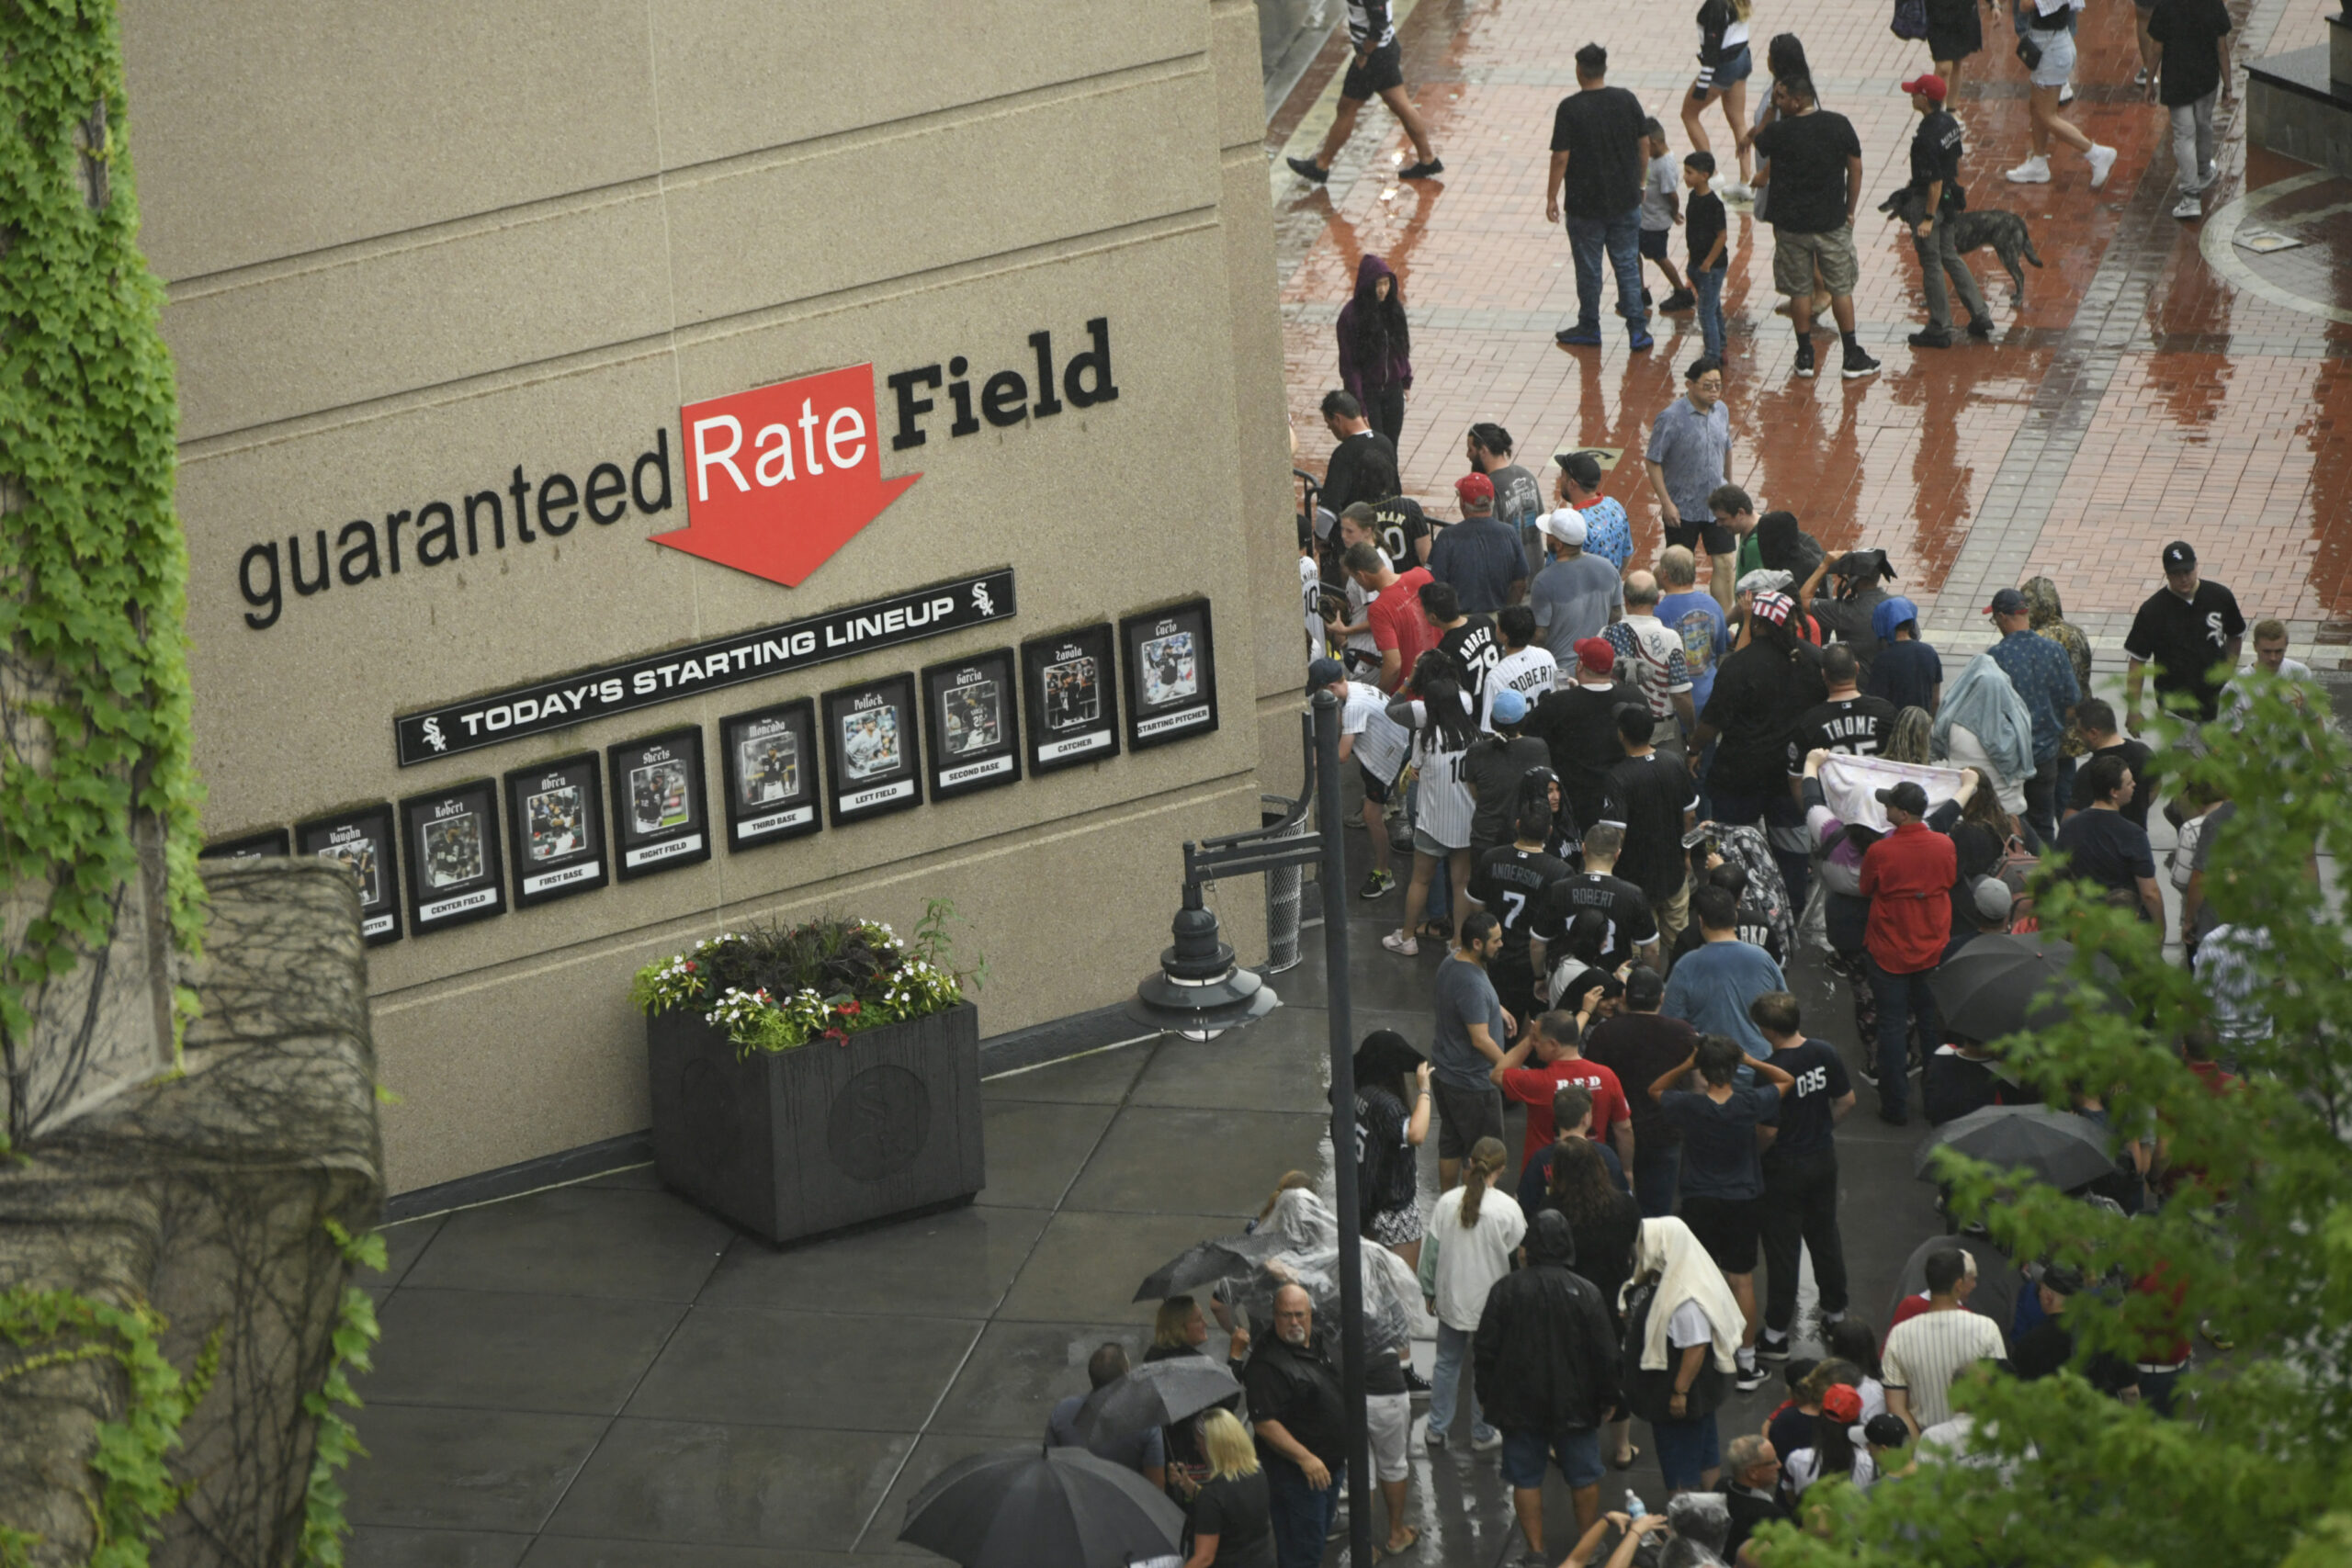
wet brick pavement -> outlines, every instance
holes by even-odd
[[[1827,545],[1885,547],[1945,645],[1982,637],[1978,610],[1993,589],[2047,572],[2110,668],[2135,605],[2160,581],[2156,553],[2173,536],[2196,542],[2208,576],[2232,586],[2249,618],[2286,618],[2301,655],[2333,667],[2352,637],[2351,283],[2336,257],[2352,241],[2352,183],[2245,146],[2243,104],[2222,109],[2221,174],[2201,222],[2177,221],[2168,126],[2130,84],[2138,64],[2129,6],[2101,2],[2083,15],[2074,120],[2121,155],[2104,189],[2090,191],[2082,158],[2060,148],[2051,186],[2009,186],[2000,175],[2027,151],[2025,85],[2006,21],[1987,20],[1986,51],[1966,62],[1954,107],[1967,129],[1970,205],[2021,213],[2045,267],[2028,267],[2021,307],[1989,248],[1969,258],[1995,311],[1992,344],[1915,352],[1903,340],[1925,322],[1908,238],[1871,209],[1904,181],[1912,114],[1898,82],[1928,67],[1924,48],[1892,37],[1883,4],[1847,1],[1794,11],[1760,0],[1750,26],[1758,43],[1787,29],[1804,39],[1823,102],[1854,120],[1866,164],[1856,300],[1860,338],[1885,367],[1870,380],[1793,379],[1794,333],[1771,310],[1770,229],[1733,207],[1725,305],[1736,476],[1766,507],[1792,510]],[[1363,253],[1385,254],[1401,275],[1413,326],[1415,377],[1400,455],[1407,491],[1450,517],[1464,427],[1480,419],[1504,423],[1530,464],[1570,446],[1628,449],[1604,485],[1634,515],[1639,558],[1658,548],[1657,517],[1637,459],[1653,415],[1679,393],[1679,368],[1701,351],[1695,317],[1652,318],[1657,348],[1634,355],[1613,316],[1603,349],[1560,349],[1550,335],[1577,314],[1567,243],[1541,212],[1552,109],[1574,85],[1572,51],[1595,38],[1611,49],[1611,83],[1633,89],[1687,152],[1678,107],[1694,70],[1695,27],[1679,6],[1620,26],[1604,6],[1419,0],[1400,26],[1408,77],[1448,170],[1437,182],[1396,181],[1402,134],[1374,105],[1319,190],[1272,164],[1291,404],[1307,468],[1329,448],[1315,407],[1334,379],[1332,322]],[[1334,41],[1306,73],[1269,128],[1270,154],[1310,151],[1327,125],[1341,50]],[[2274,0],[2231,0],[2240,60],[2322,41],[2319,10]],[[2233,242],[2268,230],[2302,243],[2265,255]],[[1721,111],[1710,107],[1710,134],[1728,164]]]

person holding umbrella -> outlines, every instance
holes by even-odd
[[[1209,1472],[1188,1512],[1193,1548],[1183,1568],[1277,1568],[1268,1482],[1248,1431],[1232,1413],[1221,1409],[1209,1411],[1197,1424]]]

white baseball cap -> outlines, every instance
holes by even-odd
[[[1541,517],[1537,523],[1541,532],[1564,543],[1582,548],[1587,540],[1588,529],[1582,516],[1574,508],[1564,508]]]

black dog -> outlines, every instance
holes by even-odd
[[[2019,258],[2039,268],[2045,265],[2033,248],[2025,220],[2018,214],[1996,209],[1965,209],[1942,220],[1951,224],[1955,249],[1962,255],[1990,244],[2014,280],[2013,306],[2022,306],[2024,281]],[[1906,186],[1889,197],[1877,210],[1894,216],[1908,229],[1919,223],[1924,209],[1923,196]]]

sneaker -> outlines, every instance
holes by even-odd
[[[2005,178],[2011,183],[2027,184],[2050,184],[2052,178],[2046,156],[2030,156],[2018,166],[2005,172]]]
[[[1753,187],[1744,183],[1735,181],[1716,193],[1727,204],[1752,204],[1755,195]]]
[[[1555,333],[1555,343],[1564,346],[1600,346],[1602,341],[1598,325],[1588,327],[1580,325],[1576,327],[1561,330]]]
[[[2200,197],[2192,194],[2184,196],[2171,209],[2171,214],[2175,219],[2191,220],[2202,218],[2203,212]]]
[[[2062,85],[2058,100],[2060,106],[2069,105],[2075,100],[2075,93],[2071,81]]]
[[[1989,340],[1992,334],[1992,326],[1989,321],[1984,317],[1971,317],[1966,328],[1967,334],[1971,337],[1982,341]]]
[[[1756,1353],[1760,1359],[1784,1362],[1790,1356],[1790,1339],[1785,1334],[1778,1336],[1767,1331],[1760,1335]]]
[[[1328,183],[1329,172],[1310,159],[1293,156],[1285,159],[1286,164],[1295,174],[1315,185],[1320,186]]]
[[[1811,379],[1815,376],[1815,361],[1814,346],[1809,337],[1799,341],[1794,367],[1794,374],[1797,378]]]
[[[1847,379],[1861,378],[1877,373],[1881,368],[1881,362],[1857,344],[1845,348],[1840,374]]]
[[[1688,288],[1675,290],[1657,309],[1662,313],[1676,313],[1694,310],[1696,303],[1695,295]]]
[[[1414,180],[1433,178],[1443,172],[1444,166],[1442,159],[1433,158],[1424,163],[1417,163],[1399,170],[1396,177],[1400,180]]]
[[[1913,348],[1944,349],[1952,345],[1953,338],[1950,329],[1931,327],[1908,335],[1906,341]]]
[[[1484,1436],[1473,1435],[1472,1450],[1478,1452],[1486,1452],[1497,1450],[1503,1445],[1504,1439],[1502,1433],[1498,1430],[1490,1429]]]
[[[1418,956],[1419,950],[1418,940],[1399,929],[1382,938],[1382,944],[1387,951],[1404,956]]]
[[[1431,1391],[1431,1386],[1428,1379],[1408,1364],[1402,1369],[1403,1377],[1410,1395],[1427,1396]]]
[[[1426,1448],[1432,1451],[1442,1451],[1447,1446],[1447,1438],[1445,1434],[1425,1419],[1423,1440]]]
[[[2117,149],[2095,143],[2086,156],[2091,171],[2090,186],[2095,189],[2102,187],[2118,158]]]
[[[1645,329],[1634,328],[1629,340],[1629,350],[1636,353],[1647,351],[1654,346],[1654,339]]]
[[[1359,891],[1359,897],[1365,899],[1376,899],[1396,887],[1396,880],[1392,873],[1375,870],[1370,873]]]
[[[1751,1393],[1762,1387],[1767,1380],[1767,1375],[1760,1366],[1753,1363],[1738,1365],[1735,1379],[1735,1386],[1740,1393]]]
[[[1516,1568],[1551,1568],[1551,1561],[1547,1554],[1542,1551],[1531,1550],[1521,1552],[1516,1560]]]
[[[2143,66],[2136,73],[2133,85],[2143,88],[2148,85],[2149,75],[2148,70]]]

